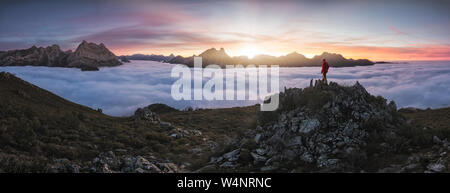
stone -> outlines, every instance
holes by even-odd
[[[171,124],[167,122],[160,122],[160,125],[163,127],[171,127]]]
[[[155,114],[157,113],[152,112],[149,108],[145,107],[146,108],[138,108],[135,112],[133,116],[134,119],[137,120],[149,121],[155,123],[160,122],[159,117]],[[161,122],[160,125],[164,127],[165,126],[171,124],[169,123]]]
[[[442,164],[438,163],[432,163],[428,165],[427,168],[429,170],[433,172],[442,172],[444,171],[446,167]]]
[[[262,172],[268,172],[273,171],[278,169],[278,167],[272,166],[263,166],[265,167],[261,167],[260,170]]]
[[[232,168],[237,166],[232,162],[230,161],[227,161],[223,163],[219,166],[221,167],[228,168]]]
[[[135,171],[137,173],[146,173],[144,172],[146,171],[141,168],[136,168]]]
[[[259,143],[260,140],[262,135],[260,134],[256,134],[254,138],[254,141],[257,143]]]
[[[265,162],[267,159],[266,157],[259,155],[256,153],[250,152],[252,153],[250,153],[253,158],[255,163],[261,162]]]
[[[320,124],[320,122],[316,119],[306,119],[308,120],[304,120],[301,122],[299,132],[302,133],[308,133],[316,129],[317,129]]]
[[[265,155],[267,153],[266,149],[260,148],[259,148],[255,150],[257,154],[261,155]]]
[[[236,161],[239,157],[240,149],[236,149],[223,155],[223,158],[228,160],[229,161]]]

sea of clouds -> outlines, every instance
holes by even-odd
[[[0,71],[10,72],[25,80],[74,102],[88,106],[95,109],[100,107],[106,115],[123,116],[131,115],[137,108],[146,106],[153,103],[164,103],[180,109],[190,106],[196,108],[214,108],[253,105],[261,101],[248,100],[218,101],[195,100],[187,101],[183,100],[179,101],[174,100],[171,95],[172,84],[178,79],[170,77],[173,66],[175,65],[150,61],[133,61],[118,67],[106,67],[96,71],[83,72],[78,69],[71,68],[39,67],[0,67]],[[328,79],[342,84],[351,85],[358,81],[373,95],[379,95],[396,102],[398,107],[438,108],[450,106],[450,62],[411,62],[404,64],[378,64],[371,66],[336,68],[329,68]],[[311,79],[321,78],[320,67],[304,67],[302,68],[280,68],[280,91],[285,87],[297,87],[302,88],[308,86]]]

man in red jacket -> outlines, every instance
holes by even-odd
[[[325,59],[323,59],[322,63],[322,67],[321,71],[322,75],[322,80],[326,85],[327,83],[326,72],[327,74],[329,67],[329,66]]]

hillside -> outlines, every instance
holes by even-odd
[[[187,142],[174,141],[170,139],[167,129],[158,124],[142,121],[136,121],[133,117],[125,118],[110,117],[87,107],[73,103],[26,82],[8,73],[0,72],[0,79],[0,135],[0,142],[1,146],[0,153],[0,171],[5,172],[73,172],[78,171],[91,172],[92,165],[90,161],[105,152],[112,151],[118,154],[129,156],[143,155],[148,156],[156,156],[159,162],[169,162],[169,160],[159,158],[169,154],[179,152],[177,148]]]

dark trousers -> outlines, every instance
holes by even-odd
[[[327,80],[326,73],[322,73],[322,79],[323,83],[327,84]]]

